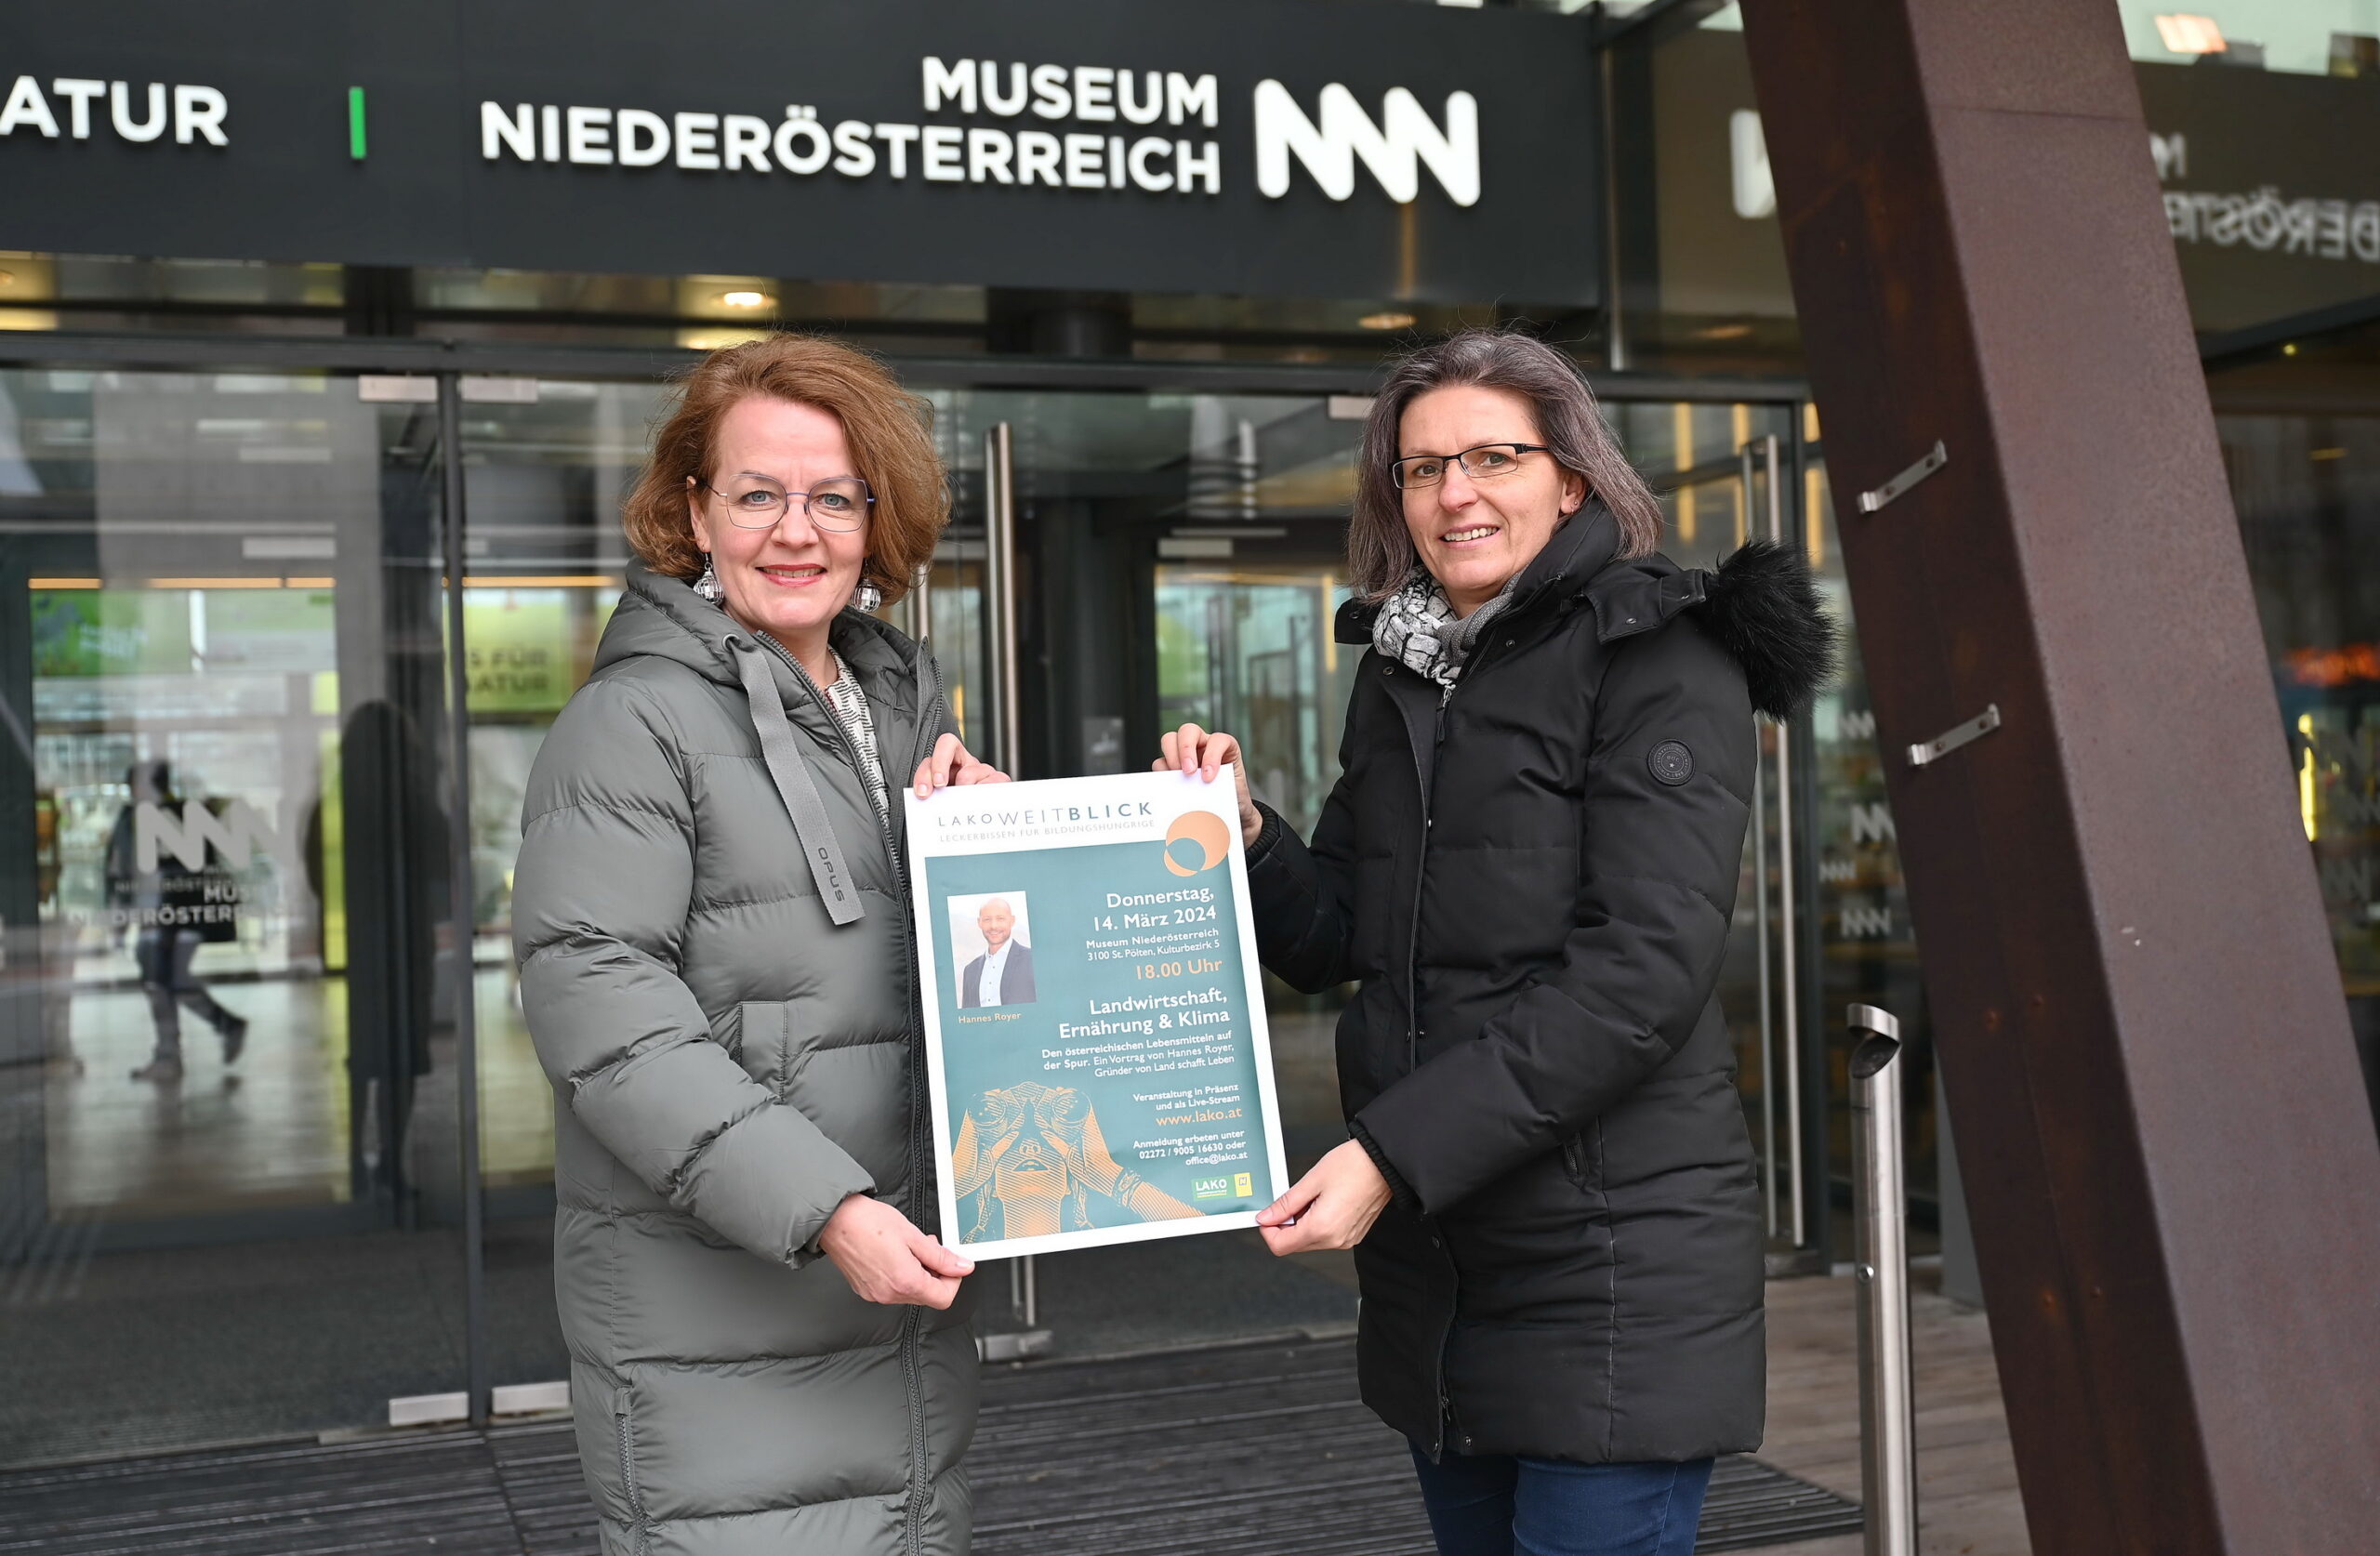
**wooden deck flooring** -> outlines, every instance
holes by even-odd
[[[1915,1363],[1921,1549],[1924,1556],[2030,1556],[1987,1319],[1981,1312],[1959,1307],[1930,1289],[1920,1289],[1912,1300],[1912,1346]],[[1757,1457],[1779,1469],[1854,1499],[1861,1493],[1853,1284],[1847,1277],[1773,1281],[1767,1288],[1770,1387],[1767,1438]],[[1860,1537],[1845,1536],[1775,1548],[1768,1556],[1860,1556]]]

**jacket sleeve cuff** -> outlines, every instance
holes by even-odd
[[[1258,836],[1245,850],[1246,862],[1251,868],[1270,855],[1277,844],[1286,824],[1276,811],[1263,801],[1255,799],[1254,803],[1263,821]]]
[[[798,1269],[824,1256],[821,1239],[832,1217],[849,1198],[868,1196],[874,1193],[874,1183],[862,1173],[859,1180],[864,1186],[848,1187],[848,1191],[839,1195],[808,1231],[808,1235],[791,1246],[785,1262],[791,1267]]]
[[[1393,1201],[1402,1208],[1419,1214],[1422,1209],[1418,1197],[1363,1124],[1358,1120],[1350,1122],[1350,1134],[1365,1151],[1389,1187]]]

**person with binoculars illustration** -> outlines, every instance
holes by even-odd
[[[1131,1218],[1145,1221],[1197,1216],[1202,1213],[1154,1186],[1115,1160],[1089,1101],[1076,1088],[1027,1083],[982,1092],[961,1123],[953,1154],[953,1181],[957,1199],[973,1198],[972,1217],[963,1242],[974,1243],[1047,1235],[1094,1226],[1090,1194],[1110,1200]]]

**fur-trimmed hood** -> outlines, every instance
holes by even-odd
[[[1680,569],[1659,556],[1610,568],[1584,591],[1597,612],[1600,634],[1606,641],[1659,625],[1683,612],[1691,612],[1698,626],[1728,652],[1743,669],[1752,707],[1782,720],[1801,711],[1835,674],[1839,628],[1825,610],[1815,577],[1800,551],[1778,543],[1756,539],[1741,546],[1712,569]]]

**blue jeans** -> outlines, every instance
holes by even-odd
[[[1692,1556],[1702,1506],[1714,1462],[1583,1464],[1540,1458],[1448,1454],[1435,1464],[1417,1449],[1413,1454],[1420,1484],[1440,1556]]]

